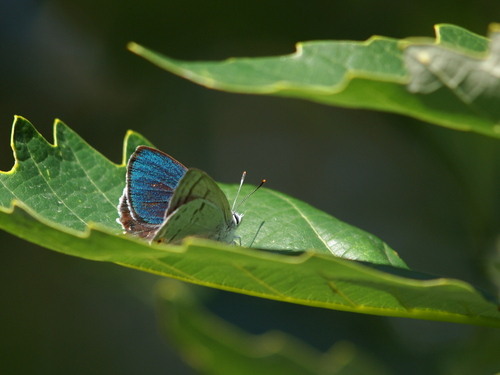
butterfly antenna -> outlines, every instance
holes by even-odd
[[[246,175],[246,171],[244,171],[242,175],[239,187],[233,203],[231,211],[232,210],[234,212],[235,207],[237,199],[238,199],[241,189],[242,186],[244,182]]]
[[[266,181],[264,178],[259,185],[250,193],[240,202],[236,208],[236,210],[252,195],[260,188],[261,188]],[[241,186],[240,184],[240,188],[241,190]],[[246,173],[245,171],[244,176]],[[243,183],[243,178],[242,181]],[[239,194],[239,189],[238,192]]]

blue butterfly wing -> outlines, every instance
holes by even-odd
[[[144,146],[139,146],[129,159],[127,170],[127,185],[125,189],[123,201],[127,204],[132,218],[136,221],[147,226],[159,226],[164,222],[167,209],[171,198],[180,180],[185,174],[187,170],[183,165],[173,158],[166,154],[158,150]]]

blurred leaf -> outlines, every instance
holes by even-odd
[[[49,145],[28,121],[18,117],[14,124],[13,136],[16,164],[12,171],[0,173],[0,228],[39,245],[64,253],[88,259],[113,262],[141,270],[198,284],[266,298],[320,307],[373,314],[448,321],[482,325],[500,326],[500,315],[495,298],[488,297],[467,283],[456,280],[432,277],[404,269],[404,264],[382,241],[280,193],[267,189],[260,191],[245,203],[246,215],[239,232],[243,244],[253,243],[276,250],[262,251],[198,239],[186,239],[182,246],[152,245],[138,238],[122,234],[116,220],[116,205],[123,189],[125,167],[115,165],[94,150],[60,121],[55,124],[56,146]],[[149,143],[139,135],[129,132],[124,148],[129,153],[139,144]],[[338,254],[358,261],[349,260],[312,251],[302,252],[296,250],[316,249],[318,242]],[[231,196],[235,195],[236,185],[223,188]]]
[[[291,55],[259,58],[234,58],[219,62],[189,62],[172,59],[133,43],[128,44],[130,50],[166,70],[209,88],[241,93],[274,95],[300,98],[338,106],[365,108],[399,113],[458,130],[468,130],[495,137],[500,137],[500,111],[497,104],[500,98],[500,84],[495,62],[499,60],[500,38],[496,37],[497,26],[492,26],[492,43],[487,53],[488,39],[452,25],[437,25],[436,30],[436,41],[423,38],[400,41],[376,35],[365,42],[341,41],[311,41],[297,44],[297,52]]]
[[[484,375],[499,374],[500,366],[500,359],[498,355],[498,349],[500,346],[500,331],[487,329],[481,329],[476,331],[469,337],[465,340],[455,342],[440,349],[439,361],[442,374],[465,375],[471,374],[480,375]]]
[[[186,285],[172,281],[164,281],[158,286],[159,306],[159,320],[165,334],[169,338],[177,345],[183,359],[200,373],[217,375],[230,374],[262,374],[277,374],[298,375],[307,374],[340,375],[369,373],[382,375],[388,373],[380,363],[349,342],[339,342],[332,346],[328,352],[322,353],[291,336],[279,331],[270,331],[260,335],[252,335],[221,319],[202,306]]]

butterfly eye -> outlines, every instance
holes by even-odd
[[[244,215],[233,212],[233,219],[234,225],[238,226],[241,222],[243,216]]]

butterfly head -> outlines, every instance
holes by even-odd
[[[232,213],[233,217],[233,225],[236,227],[240,224],[244,215],[233,211]]]

